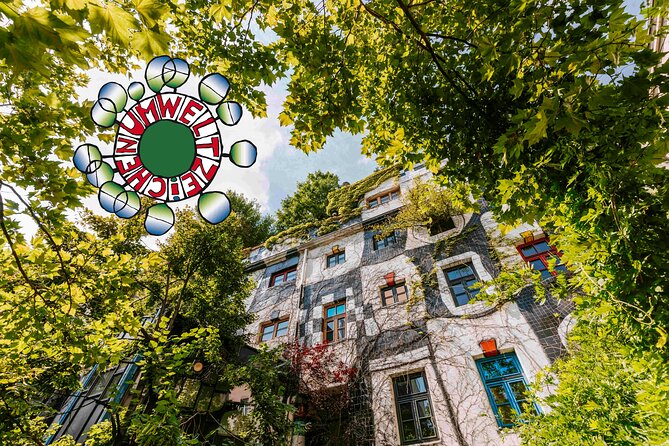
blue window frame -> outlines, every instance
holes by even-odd
[[[484,358],[477,361],[477,366],[499,427],[513,427],[519,420],[522,421],[522,414],[530,410],[540,413],[539,407],[530,400],[527,391],[527,384],[521,366],[515,353],[507,353],[488,358]]]

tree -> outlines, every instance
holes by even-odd
[[[293,125],[291,144],[306,152],[320,149],[335,129],[364,134],[363,151],[388,164],[398,162],[407,167],[422,161],[437,174],[437,180],[446,187],[467,181],[475,198],[485,197],[504,226],[537,221],[550,232],[573,272],[568,291],[580,290],[574,298],[581,327],[573,338],[575,352],[556,368],[560,382],[556,396],[548,402],[553,412],[524,427],[527,444],[551,444],[551,438],[574,438],[574,445],[598,441],[609,444],[661,444],[669,435],[666,419],[669,412],[667,350],[669,267],[661,254],[669,248],[668,170],[659,166],[667,154],[668,64],[648,47],[652,40],[667,33],[665,27],[648,28],[648,18],[668,16],[667,6],[658,1],[637,17],[625,11],[622,0],[545,1],[527,0],[453,2],[388,0],[370,2],[349,0],[281,2],[268,0],[244,4],[230,3],[225,23],[231,26],[254,21],[260,29],[275,32],[277,39],[264,45],[277,53],[274,73],[290,75],[289,91],[280,120],[285,125]],[[228,64],[232,50],[217,34],[204,27],[197,32],[215,63]],[[620,398],[606,386],[609,381],[632,392],[633,398]],[[210,12],[196,8],[187,20],[200,23]],[[584,374],[584,357],[595,357],[601,365]],[[262,53],[260,39],[255,39],[253,50]],[[587,436],[581,430],[587,421]]]
[[[262,215],[260,211],[260,205],[255,201],[251,201],[247,199],[242,195],[233,191],[229,190],[225,193],[230,200],[231,207],[243,228],[240,232],[243,242],[243,247],[247,248],[256,246],[262,243],[275,233],[276,222],[273,216],[267,215]]]
[[[337,175],[327,172],[317,171],[313,173],[309,173],[305,181],[298,183],[296,192],[292,195],[282,200],[281,207],[277,212],[277,229],[284,230],[301,224],[314,222],[328,218],[326,210],[328,201],[327,198],[330,192],[339,188],[339,179]]]

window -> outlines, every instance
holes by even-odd
[[[437,438],[436,427],[433,420],[433,413],[429,396],[426,378],[423,372],[418,372],[394,379],[394,389],[396,402],[399,427],[401,438],[401,444],[406,444],[419,443],[425,440]]]
[[[456,227],[452,217],[450,216],[433,217],[432,222],[428,228],[430,236],[433,236],[447,231],[455,228]]]
[[[324,341],[327,342],[333,342],[344,339],[346,336],[346,305],[345,300],[325,307],[325,318],[324,322],[325,326]]]
[[[345,262],[345,251],[340,251],[342,252],[337,253],[327,256],[327,267],[329,268]]]
[[[535,270],[541,272],[541,280],[549,279],[558,271],[567,271],[566,265],[560,263],[559,254],[555,248],[549,245],[549,240],[547,238],[523,244],[517,247],[523,259]],[[556,258],[555,272],[549,271],[549,261]]]
[[[394,232],[382,238],[378,239],[375,236],[373,239],[373,250],[380,250],[384,249],[393,244],[397,243],[397,234],[398,233]]]
[[[290,267],[280,271],[273,273],[270,280],[270,287],[273,286],[278,285],[282,283],[291,282],[295,281],[296,275],[297,265]]]
[[[478,294],[479,290],[471,288],[479,279],[474,271],[473,264],[471,262],[447,269],[444,272],[452,295],[456,306],[466,305],[470,300]]]
[[[504,427],[513,426],[518,420],[517,416],[528,410],[539,412],[538,407],[528,399],[526,382],[524,378],[520,364],[515,353],[507,353],[490,358],[485,358],[477,361],[477,366],[485,387],[491,405],[499,426]]]
[[[391,305],[395,303],[399,303],[407,301],[407,288],[404,283],[400,283],[392,286],[386,287],[381,289],[382,303],[383,306]]]
[[[368,199],[367,202],[369,208],[375,208],[380,205],[387,203],[392,200],[394,200],[398,198],[400,194],[399,189],[394,190],[390,191],[372,198]]]
[[[288,319],[284,319],[274,322],[266,323],[261,325],[260,341],[263,342],[279,337],[286,335],[288,330]]]

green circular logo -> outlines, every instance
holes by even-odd
[[[139,142],[139,157],[144,167],[154,175],[165,177],[175,177],[186,173],[192,165],[196,155],[195,140],[191,131],[186,125],[170,120],[162,120],[154,123],[147,128],[142,135]]]

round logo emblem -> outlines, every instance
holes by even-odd
[[[237,141],[225,152],[219,125],[230,126],[237,124],[241,118],[242,108],[237,102],[224,101],[230,87],[226,77],[216,73],[205,76],[199,83],[199,99],[176,91],[187,81],[190,73],[188,64],[184,60],[161,56],[152,60],[147,66],[145,77],[147,85],[155,94],[149,97],[144,97],[145,89],[143,83],[133,82],[126,89],[119,84],[111,82],[103,86],[91,110],[91,117],[96,124],[102,127],[118,126],[111,153],[104,156],[97,145],[83,144],[77,148],[73,159],[75,167],[85,174],[90,183],[99,188],[99,200],[102,208],[122,218],[131,218],[141,210],[140,194],[158,202],[146,210],[145,227],[151,235],[163,235],[174,225],[174,213],[168,204],[191,198],[198,198],[197,209],[205,221],[214,224],[223,221],[230,213],[229,199],[221,192],[204,192],[215,178],[225,156],[238,167],[249,167],[255,163],[257,149],[251,142],[246,140]]]

